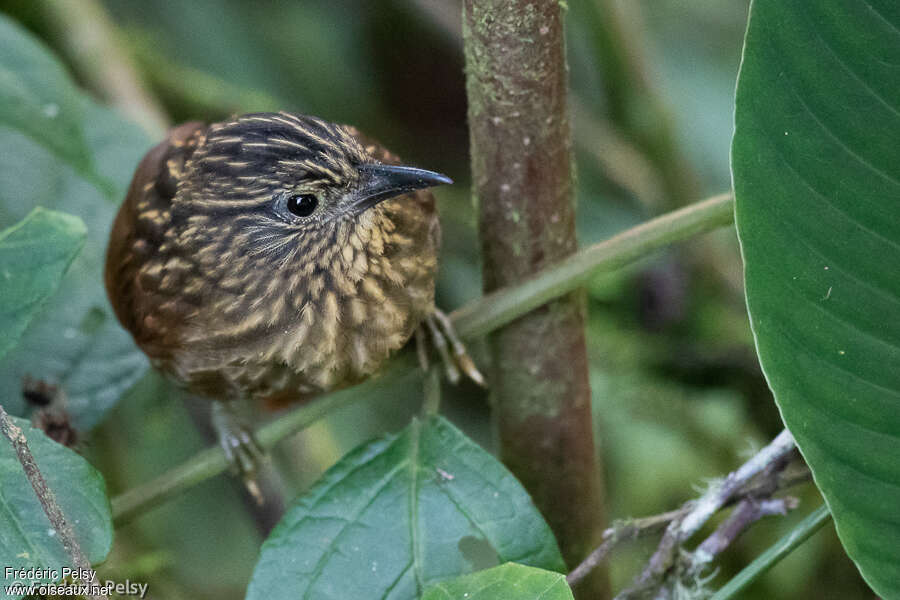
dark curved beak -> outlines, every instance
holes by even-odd
[[[431,171],[412,167],[377,164],[365,164],[358,167],[361,177],[361,187],[356,191],[352,206],[358,214],[384,200],[417,190],[435,186],[454,183],[451,179],[444,175]]]

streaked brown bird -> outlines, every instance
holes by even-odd
[[[118,318],[155,366],[191,393],[215,400],[213,420],[230,461],[245,473],[252,470],[258,453],[246,424],[234,419],[235,405],[249,399],[279,406],[360,381],[373,373],[421,327],[435,340],[451,379],[458,378],[458,366],[478,383],[482,379],[443,315],[433,304],[440,230],[433,195],[425,188],[452,182],[438,173],[400,165],[397,157],[348,126],[290,113],[257,113],[210,125],[193,122],[176,127],[142,159],[112,228],[105,265],[105,286]]]

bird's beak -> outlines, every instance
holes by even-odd
[[[363,164],[358,169],[361,176],[361,184],[359,188],[354,194],[352,205],[354,211],[358,214],[386,199],[417,190],[434,186],[453,183],[451,179],[441,174],[431,171],[412,167],[377,164]]]

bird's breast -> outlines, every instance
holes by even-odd
[[[435,213],[425,210],[411,195],[387,201],[358,219],[340,223],[323,244],[281,264],[272,264],[263,257],[243,268],[243,275],[232,274],[230,286],[219,285],[219,292],[207,300],[186,330],[183,346],[175,362],[178,373],[197,393],[265,398],[299,398],[359,381],[376,371],[392,353],[405,344],[424,317],[433,310],[439,234]]]

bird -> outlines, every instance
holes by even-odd
[[[105,288],[116,316],[154,367],[192,395],[212,400],[212,422],[232,469],[251,479],[262,451],[252,435],[252,417],[258,408],[279,407],[362,381],[374,373],[416,333],[417,342],[429,338],[438,349],[450,380],[458,380],[461,372],[483,386],[484,379],[434,299],[440,231],[434,197],[428,188],[453,182],[443,174],[402,164],[398,157],[354,127],[292,112],[244,114],[218,123],[189,122],[175,127],[141,159],[111,228],[104,270]]]

